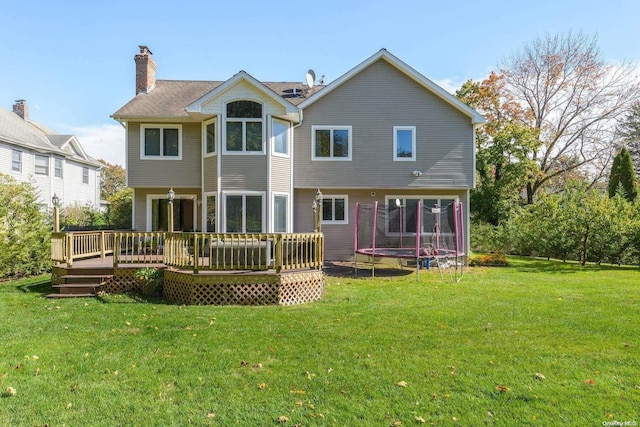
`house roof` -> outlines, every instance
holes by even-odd
[[[476,111],[459,100],[454,96],[432,81],[390,53],[386,49],[382,49],[347,72],[326,86],[323,90],[316,93],[304,100],[299,105],[300,108],[304,108],[316,102],[374,63],[380,60],[384,60],[416,82],[442,99],[472,119],[473,124],[481,124],[485,122],[484,117]]]
[[[51,154],[72,159],[81,163],[87,164],[97,167],[101,167],[101,163],[89,156],[85,154],[74,135],[62,135],[56,134],[49,128],[39,123],[29,120],[25,120],[13,112],[5,109],[0,108],[0,141],[16,146],[36,151],[45,154]],[[74,140],[74,150],[68,150],[65,145]]]
[[[147,93],[140,93],[111,116],[115,119],[150,118],[164,119],[189,118],[187,107],[207,96],[211,92],[224,86],[226,81],[161,80],[157,80],[155,89]],[[292,105],[298,105],[309,96],[308,87],[301,82],[258,82]],[[310,91],[315,94],[325,86],[314,86]],[[249,75],[242,71],[235,76]]]

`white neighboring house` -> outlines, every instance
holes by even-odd
[[[19,181],[30,181],[39,193],[39,201],[42,207],[52,208],[52,198],[54,194],[59,198],[61,207],[71,206],[90,207],[97,209],[101,208],[100,194],[101,170],[102,164],[88,155],[74,135],[60,135],[45,126],[29,119],[27,106],[25,100],[17,100],[13,106],[13,112],[0,108],[0,173],[8,175]]]

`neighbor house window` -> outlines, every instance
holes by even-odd
[[[89,168],[87,167],[83,167],[82,170],[82,180],[83,184],[88,184],[89,182]]]
[[[323,196],[322,201],[322,222],[325,223],[348,224],[348,196]]]
[[[160,158],[167,159],[180,159],[182,151],[181,148],[182,130],[180,125],[152,125],[141,125],[141,158],[146,159]]]
[[[288,195],[274,195],[273,204],[274,232],[278,233],[281,232],[287,232],[288,214]]]
[[[394,126],[393,131],[393,157],[394,161],[416,161],[416,130],[415,126]]]
[[[347,161],[351,160],[352,150],[352,130],[351,126],[312,126],[312,160],[338,160]]]
[[[49,175],[49,156],[35,155],[35,174],[42,175]]]
[[[205,144],[205,154],[215,154],[216,150],[217,135],[216,132],[216,121],[214,120],[210,122],[205,122],[205,138],[204,136]]]
[[[277,154],[288,155],[288,127],[287,123],[279,120],[273,120],[273,152]]]
[[[225,199],[225,207],[226,231],[232,233],[259,233],[263,231],[263,199],[262,195],[250,195],[244,194],[242,195],[227,195]]]
[[[12,171],[17,172],[22,172],[22,152],[18,150],[12,150]]]
[[[263,152],[263,130],[262,107],[260,103],[244,100],[239,101],[234,101],[227,104],[226,113],[226,151],[239,153],[248,152]]]
[[[63,178],[63,163],[62,159],[58,158],[54,158],[54,171],[55,177],[59,178]]]

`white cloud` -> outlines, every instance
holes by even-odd
[[[462,81],[450,78],[444,78],[446,79],[433,80],[436,84],[444,89],[451,94],[455,94],[455,93],[462,85],[466,80]]]
[[[108,124],[103,124],[78,127],[72,128],[72,132],[77,138],[88,155],[97,159],[102,159],[112,164],[125,165],[125,130],[120,124]]]

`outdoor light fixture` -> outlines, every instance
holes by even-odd
[[[169,203],[173,203],[173,202],[175,198],[175,192],[172,187],[168,192],[168,197]]]
[[[316,229],[316,232],[321,232],[321,225],[322,213],[321,209],[322,205],[322,192],[318,189],[316,193],[314,201],[312,205],[312,208],[315,215]]]
[[[415,170],[412,172],[415,177],[419,177],[423,175],[423,172],[419,170]]]
[[[58,205],[60,201],[59,197],[58,197],[55,192],[52,197],[53,211],[53,220],[54,222],[53,227],[53,231],[56,233],[60,232],[59,213]]]
[[[168,218],[167,216],[168,222],[168,231],[173,234],[174,228],[173,208],[173,204],[175,197],[175,193],[172,187],[167,193],[168,197]]]

